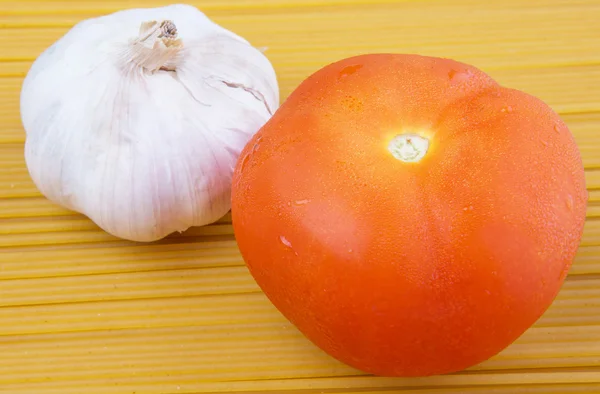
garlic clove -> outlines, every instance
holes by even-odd
[[[158,240],[171,233],[214,222],[229,211],[232,172],[242,148],[279,106],[279,95],[276,74],[267,58],[243,38],[215,24],[196,8],[184,4],[163,7],[127,10],[81,22],[38,57],[25,78],[21,94],[21,116],[26,133],[25,156],[30,175],[41,193],[56,203],[86,215],[107,232],[121,238],[144,242]]]

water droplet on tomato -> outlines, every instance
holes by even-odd
[[[339,77],[344,78],[354,73],[364,66],[362,65],[355,65],[351,66],[348,66],[343,69],[342,70],[339,75]]]
[[[560,126],[557,124],[555,124],[554,127],[555,132],[560,133]]]
[[[292,248],[292,244],[291,243],[285,236],[281,235],[280,238],[281,243],[287,247],[290,248]]]
[[[247,163],[249,159],[249,155],[247,153],[242,160],[240,171],[241,172],[243,172]]]
[[[448,71],[448,76],[451,81],[454,82],[458,83],[466,81],[472,78],[473,74],[473,73],[470,69],[462,71],[452,70]]]
[[[293,203],[296,205],[305,205],[311,201],[308,199],[304,199],[302,200],[297,200]]]
[[[297,257],[298,255],[298,253],[294,250],[292,245],[291,243],[285,236],[281,235],[280,238],[280,242],[285,246],[291,250]]]
[[[573,198],[571,195],[568,195],[566,201],[566,205],[568,209],[568,210],[572,211],[574,207],[574,203]]]
[[[546,147],[549,145],[547,141],[543,140],[541,140],[542,145]]]
[[[507,107],[503,107],[501,111],[504,112],[509,113],[513,112],[513,108],[510,106],[505,106]]]

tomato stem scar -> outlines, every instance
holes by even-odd
[[[428,150],[429,146],[429,140],[417,134],[409,133],[405,134],[400,134],[394,137],[390,142],[388,146],[388,149],[395,158],[404,162],[419,162],[424,157]]]

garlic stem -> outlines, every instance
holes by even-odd
[[[159,70],[174,71],[176,67],[176,58],[179,51],[183,47],[181,39],[177,38],[177,29],[174,23],[168,19],[164,21],[150,21],[142,23],[140,27],[139,35],[130,45],[127,55],[127,61],[143,68],[151,72]]]

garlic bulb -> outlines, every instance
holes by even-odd
[[[136,241],[158,240],[173,232],[214,222],[230,210],[231,176],[240,151],[252,136],[270,117],[279,105],[278,85],[274,69],[266,57],[244,39],[213,22],[197,9],[187,5],[172,5],[166,7],[126,10],[80,22],[37,58],[26,76],[21,93],[21,118],[26,133],[25,158],[30,176],[42,194],[55,203],[86,215],[104,230],[118,237]]]

